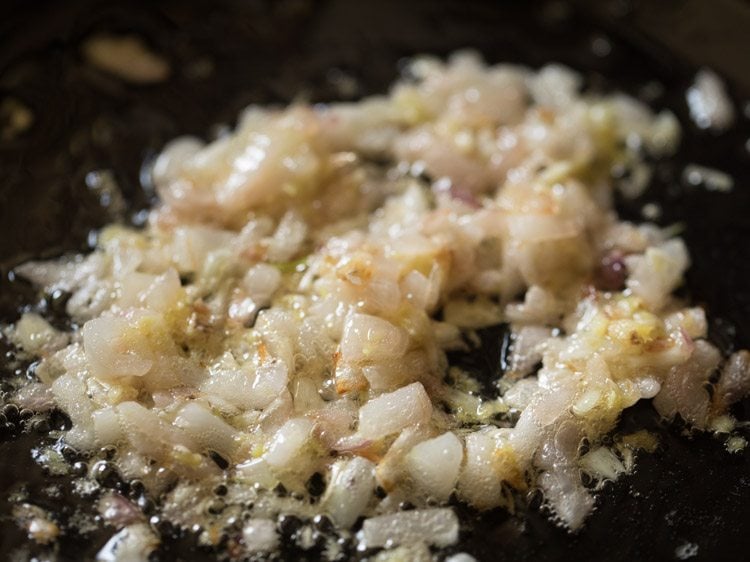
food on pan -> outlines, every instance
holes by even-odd
[[[159,516],[240,557],[279,549],[278,518],[297,517],[299,545],[325,540],[327,557],[336,558],[347,543],[357,548],[448,546],[456,542],[461,525],[451,506],[458,500],[479,510],[514,506],[525,491],[538,488],[557,522],[575,531],[592,511],[596,486],[632,469],[638,449],[654,450],[656,439],[645,431],[610,437],[622,411],[645,398],[667,419],[679,417],[696,430],[733,432],[730,406],[750,390],[749,355],[745,350],[726,358],[708,341],[705,311],[673,295],[689,265],[689,252],[674,229],[621,221],[612,207],[616,189],[629,198],[644,192],[651,174],[645,160],[671,154],[679,143],[679,123],[668,110],[657,114],[627,95],[582,93],[580,76],[553,64],[536,71],[512,65],[485,66],[477,56],[462,52],[444,62],[430,57],[415,59],[389,94],[351,103],[246,109],[233,132],[207,144],[196,138],[176,138],[154,162],[152,174],[160,199],[142,229],[115,224],[104,229],[92,254],[23,264],[15,271],[49,294],[68,296],[69,330],[56,329],[38,313],[28,312],[7,332],[17,345],[39,361],[35,381],[20,386],[14,400],[33,409],[61,408],[73,423],[61,440],[92,457],[85,481],[107,470],[138,483],[158,504]],[[123,552],[148,553],[159,541],[146,516],[118,492],[105,492],[99,510],[118,530],[99,556],[110,561]],[[483,380],[448,359],[476,352],[483,329],[504,324],[510,328],[509,348],[493,380]],[[731,447],[743,447],[742,437],[734,436]]]

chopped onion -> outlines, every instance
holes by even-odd
[[[296,418],[288,421],[277,431],[272,440],[264,457],[266,463],[273,468],[278,469],[294,468],[291,461],[297,457],[309,441],[313,426],[312,422],[303,418]]]
[[[237,474],[253,483],[264,487],[271,490],[277,483],[277,479],[273,474],[266,460],[262,458],[257,458],[238,465],[236,469]]]
[[[83,339],[85,352],[93,375],[105,379],[128,376],[144,376],[151,368],[154,362],[150,359],[138,353],[148,346],[142,335],[135,331],[127,319],[116,317],[101,317],[88,321],[83,328]]]
[[[427,493],[431,497],[440,501],[446,501],[454,489],[456,484],[463,459],[463,447],[460,441],[453,432],[447,432],[440,436],[424,441],[414,446],[404,459],[404,465],[416,486]]]
[[[714,402],[720,409],[724,409],[741,399],[750,394],[750,352],[743,350],[733,354],[727,361],[722,370],[721,375],[716,385],[714,397]]]
[[[324,511],[329,514],[335,522],[345,528],[351,526],[365,510],[372,497],[375,487],[374,466],[372,462],[360,457],[353,457],[352,459],[335,463],[332,469],[330,481],[321,504]]]
[[[50,325],[46,320],[36,313],[27,312],[23,314],[20,320],[16,323],[15,328],[12,333],[12,339],[14,343],[30,354],[46,354],[62,348],[67,345],[69,338],[67,334],[60,332]]]
[[[133,35],[119,36],[101,34],[89,38],[84,44],[82,50],[89,63],[99,68],[130,82],[144,84],[165,81],[171,72],[168,63],[161,57],[149,49],[139,37]]]
[[[404,428],[429,421],[432,413],[432,404],[421,383],[416,382],[390,393],[383,394],[371,400],[359,409],[359,420],[358,433],[366,438],[377,439],[397,432]]]
[[[503,503],[501,484],[501,478],[497,471],[495,459],[495,441],[489,434],[476,432],[466,436],[465,443],[465,462],[462,468],[458,484],[458,494],[460,498],[478,509],[487,509],[499,506]]]
[[[615,480],[619,474],[626,470],[622,463],[612,450],[606,447],[600,447],[590,451],[580,458],[580,465],[583,470],[594,478]]]
[[[279,539],[274,521],[266,519],[248,519],[244,524],[242,531],[242,537],[246,551],[251,553],[260,552],[270,552],[276,549],[279,543]]]
[[[143,514],[139,508],[121,495],[115,492],[109,492],[100,498],[98,505],[98,510],[104,520],[111,525],[117,528],[129,525],[138,520],[143,518]]]
[[[357,534],[362,548],[391,547],[397,545],[421,541],[440,547],[449,546],[457,542],[459,528],[458,519],[451,509],[442,508],[438,509],[416,510],[374,517],[365,520],[362,530]]]
[[[142,562],[149,559],[150,554],[159,546],[159,540],[148,525],[144,523],[136,523],[126,527],[114,535],[109,540],[96,555],[97,562]]]
[[[237,447],[237,433],[235,429],[218,417],[196,402],[190,402],[181,409],[174,422],[175,426],[183,430],[199,444],[206,449],[214,450],[224,456],[231,458]]]
[[[698,340],[695,344],[695,348],[688,362],[672,368],[666,378],[659,393],[654,399],[653,403],[658,412],[664,417],[671,418],[679,414],[687,421],[701,428],[705,426],[709,412],[709,395],[705,387],[711,375],[719,365],[721,359],[718,350],[703,340]]]
[[[691,116],[697,125],[702,128],[709,128],[718,131],[722,131],[730,127],[734,121],[735,111],[731,100],[726,92],[724,85],[720,77],[712,71],[707,69],[701,69],[696,75],[694,83],[688,90],[686,96]]]
[[[341,356],[343,361],[375,361],[399,357],[404,354],[408,345],[408,340],[404,331],[385,320],[374,316],[356,313],[350,313],[345,323],[341,343]]]

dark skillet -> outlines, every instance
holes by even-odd
[[[709,310],[713,340],[726,352],[750,345],[750,150],[750,126],[741,113],[750,93],[750,6],[741,1],[701,2],[498,2],[424,1],[183,1],[110,3],[94,0],[57,2],[6,1],[0,9],[0,94],[21,98],[35,113],[33,128],[16,140],[0,142],[0,314],[5,322],[16,317],[19,305],[30,303],[61,323],[60,301],[42,298],[7,272],[22,259],[88,249],[90,231],[115,218],[135,222],[154,194],[140,176],[141,164],[172,137],[187,132],[207,136],[216,123],[232,123],[239,109],[250,103],[287,102],[301,94],[315,101],[339,98],[334,74],[346,73],[358,81],[353,97],[382,91],[395,78],[400,58],[418,53],[446,54],[460,47],[477,47],[492,62],[504,60],[535,65],[557,59],[584,72],[591,89],[622,89],[656,106],[673,108],[686,128],[680,155],[657,166],[653,186],[641,201],[619,204],[622,214],[637,221],[642,203],[659,202],[663,209],[662,224],[681,223],[694,260],[684,292]],[[513,518],[500,511],[476,515],[461,507],[466,523],[460,544],[450,551],[468,551],[481,560],[675,560],[677,549],[689,543],[698,546],[694,560],[746,559],[750,550],[750,452],[729,455],[717,439],[701,435],[686,438],[679,424],[662,425],[647,404],[626,411],[620,430],[646,427],[659,433],[662,447],[653,455],[640,454],[636,473],[607,486],[600,496],[597,510],[580,533],[571,535],[551,524],[533,496],[528,511]],[[22,435],[19,419],[11,407],[0,430],[0,557],[43,558],[51,552],[29,542],[9,517],[8,493],[24,489],[32,501],[53,511],[64,526],[77,505],[88,511],[95,499],[71,496],[66,478],[44,475],[29,451],[45,439],[43,426]],[[83,67],[77,50],[83,37],[98,30],[137,32],[169,57],[174,71],[168,83],[135,88]],[[730,76],[741,116],[733,129],[720,137],[690,126],[683,96],[697,62],[710,62]],[[714,193],[680,183],[682,166],[693,161],[731,172],[737,184],[732,194]],[[112,169],[128,201],[128,210],[120,217],[84,185],[85,174],[94,169]],[[83,535],[68,527],[57,552],[59,560],[90,560],[113,530],[98,530]],[[209,560],[218,554],[194,548],[194,538],[159,525],[165,543],[154,558],[162,560]],[[500,327],[477,355],[462,358],[481,376],[494,377],[501,365]],[[319,554],[298,552],[290,542],[283,553],[287,559],[315,559]],[[735,412],[742,419],[750,419],[750,404],[744,402]],[[4,378],[11,374],[12,352],[1,364]],[[65,416],[53,415],[50,425],[65,426]],[[207,61],[214,69],[208,77],[199,76]]]

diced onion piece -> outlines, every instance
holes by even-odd
[[[648,248],[644,255],[626,258],[626,263],[631,273],[627,281],[627,287],[635,294],[643,298],[650,307],[657,310],[663,306],[667,295],[681,283],[683,274],[689,264],[689,257],[683,241],[679,239],[672,239],[657,247]]]
[[[237,431],[224,421],[196,402],[190,402],[181,409],[173,424],[183,430],[199,444],[204,448],[216,451],[220,454],[231,458],[237,447]]]
[[[707,421],[709,402],[709,395],[705,387],[711,375],[719,365],[721,357],[717,349],[702,339],[695,343],[695,349],[687,362],[672,368],[666,378],[659,393],[654,399],[653,403],[658,412],[664,417],[671,418],[679,413],[685,420],[698,427],[704,427]]]
[[[341,356],[343,361],[376,361],[397,358],[404,355],[408,346],[408,338],[405,332],[400,328],[383,319],[369,315],[357,313],[350,313],[345,323],[341,343]]]
[[[362,530],[358,534],[360,545],[364,548],[388,547],[415,542],[423,541],[438,547],[445,547],[456,543],[458,539],[459,525],[457,515],[450,509],[444,508],[437,509],[415,510],[379,516],[365,520]]]
[[[355,457],[349,460],[340,461],[333,466],[330,481],[321,505],[323,510],[339,525],[344,528],[350,527],[365,510],[373,494],[375,484],[374,467],[373,463],[361,457]]]
[[[376,439],[390,435],[410,426],[428,422],[432,413],[432,406],[430,400],[421,383],[416,382],[390,393],[384,394],[371,400],[360,408],[358,433],[366,438]]]
[[[242,532],[242,536],[246,551],[250,553],[261,552],[269,552],[274,550],[278,547],[279,541],[275,522],[268,519],[248,519],[244,524]]]
[[[142,562],[149,559],[150,554],[159,546],[159,540],[148,525],[144,523],[137,523],[126,527],[114,535],[109,540],[96,555],[97,562]]]
[[[727,361],[721,373],[721,375],[717,383],[714,398],[714,402],[722,409],[727,407],[750,394],[750,352],[743,350],[733,354]]]
[[[294,469],[292,462],[302,451],[304,447],[308,444],[313,426],[312,422],[303,418],[296,418],[288,421],[277,431],[272,440],[264,457],[265,461],[274,469]]]
[[[87,321],[83,328],[83,344],[92,374],[98,378],[109,379],[126,376],[144,376],[151,368],[154,361],[138,354],[138,348],[142,348],[145,344],[142,335],[137,333],[127,319],[116,317],[101,317]]]
[[[185,161],[197,154],[206,144],[196,137],[187,136],[183,136],[174,139],[165,145],[151,168],[151,172],[153,181],[159,183],[164,183],[176,179]],[[176,234],[183,229],[178,229],[175,234]]]
[[[236,469],[237,474],[255,484],[257,484],[267,489],[271,489],[276,485],[277,481],[265,459],[261,458],[257,458],[238,465]]]
[[[101,446],[116,444],[123,438],[123,434],[118,415],[114,408],[106,407],[101,409],[94,411],[92,415],[94,433],[97,443]]]
[[[446,432],[440,436],[422,442],[413,447],[404,460],[405,467],[418,487],[437,500],[445,501],[453,491],[457,482],[463,458],[463,447],[460,441],[453,432]]]
[[[735,115],[734,105],[726,92],[723,82],[719,76],[709,69],[701,69],[696,75],[694,84],[688,90],[686,95],[692,118],[699,127],[712,129],[718,131],[723,131],[732,125]]]
[[[215,228],[204,226],[192,226],[178,227],[175,231],[173,245],[173,259],[177,267],[181,272],[196,273],[202,269],[210,253],[226,247],[231,243],[232,236],[229,232]]]
[[[108,492],[100,498],[97,508],[103,519],[108,523],[118,528],[132,523],[143,517],[143,512],[135,505],[121,495],[115,492]]]
[[[612,480],[616,479],[619,474],[625,472],[625,467],[612,450],[606,447],[599,447],[585,454],[580,460],[580,467],[587,473],[597,479],[608,479]]]
[[[66,374],[61,376],[52,383],[51,390],[56,400],[59,407],[68,414],[73,422],[83,424],[87,426],[91,423],[91,417],[93,410],[93,406],[89,397],[86,383],[73,374]]]
[[[67,334],[60,332],[53,327],[43,318],[39,314],[28,312],[22,315],[11,334],[13,342],[27,352],[33,354],[45,354],[59,349],[65,346],[68,342],[69,338]]]
[[[166,80],[170,73],[170,68],[166,60],[154,52],[138,37],[134,35],[119,36],[104,34],[99,34],[88,39],[83,45],[82,50],[88,62],[98,68],[115,75],[124,80],[139,84],[146,84],[160,82]]]
[[[495,460],[495,441],[490,435],[479,433],[472,433],[467,436],[465,442],[465,456],[466,460],[463,466],[458,483],[458,493],[460,498],[479,509],[487,509],[495,507],[503,503],[501,484],[494,466]]]
[[[443,310],[444,321],[460,328],[480,328],[494,325],[502,322],[502,310],[500,306],[485,299],[480,299],[473,301],[455,299],[447,302]]]
[[[130,307],[143,307],[156,312],[165,312],[176,305],[184,292],[181,285],[178,273],[171,268],[164,273],[158,276],[135,272],[131,273],[123,280],[119,302],[121,306]]]
[[[256,306],[263,307],[270,304],[272,295],[278,288],[282,279],[282,275],[278,268],[268,264],[260,263],[250,268],[244,277],[242,282]]]

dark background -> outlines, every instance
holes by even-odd
[[[22,259],[88,249],[94,229],[114,219],[136,222],[153,196],[147,181],[141,181],[141,165],[174,136],[189,132],[209,137],[216,123],[232,124],[239,110],[250,103],[286,103],[301,95],[314,101],[341,98],[334,81],[336,72],[353,77],[358,85],[353,97],[384,91],[396,77],[401,58],[420,53],[446,54],[464,46],[479,49],[490,62],[507,61],[538,65],[559,60],[581,71],[592,89],[621,89],[648,101],[654,108],[672,108],[685,127],[680,154],[657,165],[653,187],[640,201],[620,204],[622,214],[638,221],[643,202],[659,202],[663,209],[662,224],[681,223],[694,261],[684,292],[708,310],[713,338],[725,352],[750,345],[750,144],[750,105],[750,3],[738,0],[675,0],[504,2],[334,0],[106,2],[94,0],[54,2],[6,0],[0,4],[0,100],[10,94],[29,106],[36,117],[32,128],[14,141],[0,141],[0,319],[13,320],[21,304],[38,301],[38,296],[8,273]],[[637,472],[606,487],[586,528],[575,536],[553,526],[534,501],[528,512],[512,518],[503,513],[464,514],[466,523],[459,547],[482,560],[675,560],[675,549],[689,542],[698,545],[696,560],[746,559],[750,548],[750,453],[728,454],[720,440],[705,435],[685,436],[679,425],[661,425],[647,403],[627,412],[620,430],[645,426],[659,432],[662,445],[654,455],[639,455]],[[43,436],[17,435],[0,441],[0,559],[19,548],[26,558],[46,550],[30,546],[8,515],[7,493],[25,484],[39,505],[54,506],[64,523],[76,501],[68,496],[64,480],[45,476],[31,459],[30,450]],[[81,64],[79,44],[95,31],[136,32],[170,60],[173,71],[168,83],[133,88]],[[683,96],[698,66],[709,65],[727,78],[738,112],[737,124],[720,136],[691,126]],[[736,188],[728,195],[682,184],[680,173],[687,162],[717,167],[734,175]],[[99,169],[112,170],[130,206],[119,216],[84,185],[85,174]],[[91,559],[111,531],[81,536],[69,531],[58,552],[58,560]],[[190,551],[190,536],[165,545],[158,555],[163,560],[211,558],[211,553]],[[64,499],[48,498],[45,485],[60,484]],[[749,420],[750,407],[741,403],[736,414]]]

